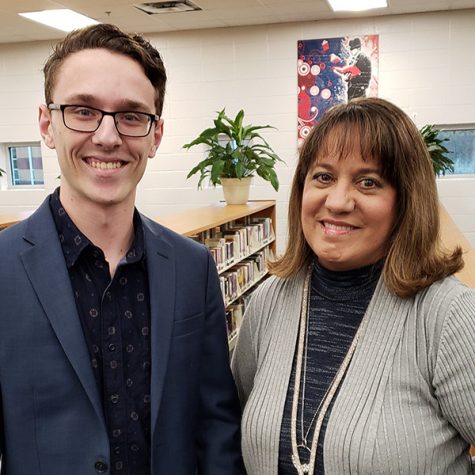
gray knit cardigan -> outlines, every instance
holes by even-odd
[[[380,278],[368,308],[361,338],[333,406],[324,438],[325,475],[370,474],[437,475],[471,473],[468,443],[475,443],[475,291],[466,287],[453,276],[434,284],[412,298],[403,299],[391,294]],[[280,430],[297,338],[304,277],[304,272],[291,279],[268,278],[254,293],[243,321],[232,362],[232,367],[244,411],[242,425],[242,449],[248,475],[277,475]]]

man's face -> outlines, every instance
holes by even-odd
[[[116,129],[113,116],[104,116],[98,129],[94,132],[79,132],[68,129],[63,122],[61,111],[49,111],[46,106],[41,106],[39,120],[41,133],[47,146],[56,150],[61,171],[61,197],[64,206],[66,200],[77,205],[98,205],[104,207],[120,204],[134,204],[136,187],[143,175],[148,159],[153,157],[161,140],[163,125],[162,121],[154,124],[148,136],[144,137],[133,137],[121,136]],[[71,54],[58,70],[52,96],[54,104],[68,104],[95,107],[109,112],[120,111],[135,111],[155,114],[155,90],[139,64],[127,56],[101,49],[88,49]]]

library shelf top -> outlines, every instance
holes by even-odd
[[[230,221],[242,218],[271,208],[275,206],[275,201],[269,200],[263,200],[261,201],[250,201],[246,204],[240,205],[227,205],[223,202],[216,203],[208,206],[193,209],[167,216],[154,217],[156,221],[173,230],[178,233],[190,236],[221,225]]]

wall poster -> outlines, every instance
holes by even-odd
[[[304,139],[308,134],[315,123],[327,109],[339,103],[348,101],[355,97],[368,96],[377,96],[379,71],[379,35],[364,35],[360,36],[328,38],[309,40],[302,40],[298,42],[298,141],[300,146]]]

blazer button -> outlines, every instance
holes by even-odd
[[[108,470],[108,466],[105,462],[99,461],[97,461],[94,466],[96,471],[99,473],[104,473]]]

